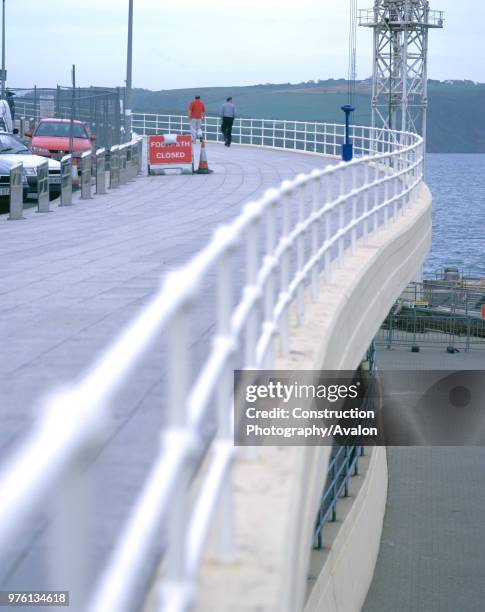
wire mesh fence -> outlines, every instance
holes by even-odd
[[[398,302],[404,307],[426,309],[435,313],[470,315],[481,317],[482,306],[485,305],[485,286],[478,281],[474,283],[460,279],[454,282],[443,280],[426,280],[422,283],[412,283],[403,292]]]
[[[54,88],[40,88],[35,86],[31,88],[12,88],[8,89],[15,95],[13,102],[14,119],[17,126],[26,126],[30,130],[34,129],[42,118],[54,118],[78,120],[83,122],[91,135],[95,135],[98,146],[108,148],[124,141],[122,116],[124,99],[124,89],[120,88],[82,87],[75,88],[58,86]]]
[[[405,346],[416,347],[425,346],[437,348],[442,347],[452,351],[459,350],[467,352],[476,349],[485,349],[485,320],[483,316],[483,307],[485,303],[485,289],[478,284],[473,285],[465,284],[460,279],[455,282],[435,281],[426,281],[422,283],[413,283],[404,291],[384,322],[376,338],[376,343],[390,349],[394,346]]]

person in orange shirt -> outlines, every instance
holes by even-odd
[[[206,110],[204,105],[199,96],[197,95],[190,105],[188,111],[188,117],[190,122],[192,139],[194,144],[195,144],[197,138],[203,139],[202,126],[202,121],[205,117]]]

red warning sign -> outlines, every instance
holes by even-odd
[[[193,160],[192,143],[192,139],[191,135],[177,135],[174,143],[171,138],[159,135],[148,136],[149,165],[167,165],[192,164]]]

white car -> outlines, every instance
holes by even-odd
[[[59,161],[33,154],[18,137],[13,134],[4,132],[0,132],[0,158],[4,160],[16,163],[22,162],[28,185],[28,192],[27,197],[37,197],[37,174],[39,165],[46,160],[48,161],[49,183],[49,192],[52,197],[56,197],[60,194],[61,184],[61,166]]]
[[[12,117],[9,105],[7,101],[2,99],[0,102],[0,130],[8,132],[12,132],[13,128],[13,124]]]

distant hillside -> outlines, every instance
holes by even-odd
[[[217,114],[222,103],[229,94],[233,96],[242,117],[337,122],[342,122],[343,116],[340,106],[347,102],[347,82],[343,80],[331,80],[294,84],[270,84],[241,87],[221,87],[154,91],[135,89],[133,95],[133,106],[136,111],[168,114],[185,114],[188,104],[196,93],[200,94],[207,107],[209,114]],[[428,152],[463,153],[485,153],[485,121],[483,113],[485,106],[485,84],[478,84],[468,81],[441,82],[429,80]],[[368,80],[357,83],[355,103],[356,109],[353,123],[370,125],[370,85]]]

